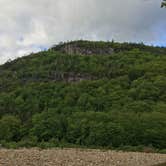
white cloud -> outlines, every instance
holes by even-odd
[[[12,59],[19,56],[22,56],[31,52],[39,51],[41,47],[48,47],[61,41],[79,39],[102,40],[110,40],[113,38],[117,41],[128,41],[143,42],[150,44],[160,44],[165,45],[166,38],[165,34],[166,24],[165,20],[166,16],[166,10],[160,8],[160,0],[127,0],[123,1],[113,0],[0,0],[0,52],[0,63],[4,63],[8,58]]]

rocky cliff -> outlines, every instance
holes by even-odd
[[[98,44],[94,44],[93,46],[89,47],[86,46],[86,42],[85,41],[81,41],[79,42],[71,42],[58,45],[57,46],[53,46],[51,49],[53,50],[62,52],[67,54],[71,54],[86,55],[109,55],[113,53],[114,53],[114,49],[109,46],[105,47],[103,47]]]

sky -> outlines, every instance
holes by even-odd
[[[4,63],[10,59],[12,59],[26,55],[33,52],[44,50],[62,41],[81,40],[79,39],[88,40],[102,40],[106,41],[114,39],[115,41],[122,42],[144,42],[145,44],[166,46],[166,9],[160,8],[161,0],[83,0],[0,0],[0,64]]]

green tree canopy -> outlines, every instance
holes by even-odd
[[[162,5],[161,3],[161,7],[166,7],[166,0],[163,0]]]

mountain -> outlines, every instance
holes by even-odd
[[[149,147],[162,150],[166,149],[166,48],[159,47],[147,46],[142,43],[138,44],[134,43],[99,42],[81,41],[74,41],[66,43],[61,43],[52,47],[48,50],[17,59],[0,66],[0,144],[7,147],[14,146],[60,146],[64,145],[69,146],[104,147],[114,148],[137,147]]]

